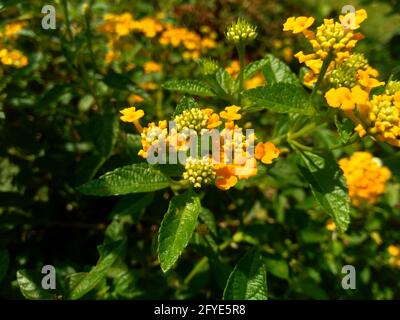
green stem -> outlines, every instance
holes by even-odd
[[[295,140],[288,140],[289,144],[295,149],[307,151],[313,151],[313,148],[312,147],[306,146]]]
[[[237,47],[238,54],[240,66],[240,71],[239,76],[238,74],[239,80],[238,99],[238,103],[240,106],[241,102],[241,92],[243,91],[244,75],[244,66],[245,68],[244,62],[245,48],[244,44],[240,43]]]
[[[331,50],[328,54],[327,58],[324,61],[322,66],[316,83],[311,94],[311,101],[313,101],[313,98],[318,91],[321,84],[328,69],[329,65],[333,58],[333,51]]]
[[[91,24],[90,22],[91,18],[91,9],[92,1],[90,1],[88,5],[88,7],[87,12],[84,13],[86,30],[86,35],[88,42],[88,46],[90,55],[92,62],[96,69],[97,64],[96,63],[96,59],[94,54],[92,41]]]
[[[309,124],[298,131],[292,134],[290,131],[288,134],[288,138],[289,140],[293,140],[303,136],[312,132],[313,131],[318,127],[316,123],[313,123]]]
[[[69,17],[68,8],[68,1],[66,0],[62,0],[62,2],[64,13],[67,30],[68,35],[70,39],[68,39],[72,42],[74,38],[73,39],[73,34],[71,29]]]

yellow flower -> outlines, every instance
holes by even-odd
[[[372,77],[377,77],[378,75],[378,71],[370,67],[368,67],[367,70],[358,70],[357,74],[359,83],[368,90],[372,89],[373,88],[381,86],[385,84],[384,82],[381,82],[374,78]]]
[[[134,124],[139,133],[140,133],[144,130],[143,129],[138,120],[144,116],[144,111],[139,109],[137,111],[135,107],[130,107],[120,110],[120,113],[123,115],[119,118],[124,122],[130,122]]]
[[[144,116],[144,111],[140,109],[138,109],[137,111],[135,107],[128,107],[130,108],[126,108],[119,111],[123,115],[119,118],[123,121],[126,122],[132,122],[132,123],[137,120],[138,120]]]
[[[400,247],[396,245],[389,245],[387,249],[388,253],[393,257],[399,257],[400,255]]]
[[[237,113],[241,108],[241,107],[233,105],[231,106],[229,106],[225,107],[225,110],[220,112],[220,117],[230,122],[232,121],[239,120],[241,119],[241,115]]]
[[[15,21],[17,22],[12,22],[5,25],[4,31],[1,35],[6,38],[15,38],[15,37],[26,25],[26,23],[21,21]]]
[[[261,143],[260,141],[255,148],[255,158],[265,164],[271,164],[273,159],[275,159],[279,157],[280,151],[273,143],[269,142]]]
[[[240,71],[240,64],[238,60],[233,60],[229,66],[224,69],[231,75],[233,79],[236,79]]]
[[[256,75],[248,80],[245,81],[244,86],[246,90],[252,89],[265,84],[265,80],[263,76],[259,73],[256,74]]]
[[[330,231],[332,231],[336,230],[336,226],[334,222],[331,220],[329,220],[326,225],[326,229]]]
[[[161,70],[161,65],[158,63],[151,61],[149,61],[144,63],[144,70],[145,74],[153,73],[162,71]]]
[[[11,65],[16,67],[19,68],[26,66],[28,64],[28,60],[26,56],[23,55],[20,51],[16,50],[9,50],[6,48],[2,48],[4,49],[0,49],[0,62],[5,65]]]
[[[154,82],[147,82],[139,84],[140,87],[145,90],[156,90],[158,88],[158,84]]]
[[[352,30],[355,30],[359,28],[361,23],[365,20],[367,19],[367,12],[363,9],[359,9],[361,10],[357,10],[355,14],[353,13],[348,13],[344,16],[341,15],[339,18],[340,22],[348,27]]]
[[[368,152],[356,152],[349,158],[344,158],[339,161],[339,165],[343,171],[348,187],[350,199],[355,206],[359,206],[365,204],[374,204],[378,199],[379,195],[385,192],[386,184],[391,176],[390,170],[386,167],[382,166],[381,161]]]
[[[292,31],[294,34],[303,32],[306,30],[314,23],[315,19],[312,17],[299,16],[301,17],[291,17],[287,19],[283,26],[284,26],[284,31]]]
[[[358,86],[351,89],[343,87],[337,89],[333,88],[326,92],[325,97],[328,103],[331,107],[338,108],[340,107],[343,110],[353,110],[357,104],[364,104],[368,102],[368,93],[363,90]]]

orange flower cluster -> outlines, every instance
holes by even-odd
[[[198,33],[194,32],[182,27],[176,27],[170,24],[166,24],[166,29],[162,32],[159,41],[162,45],[171,45],[174,47],[184,46],[185,50],[182,55],[184,59],[189,60],[189,59],[196,60],[200,57],[201,53],[213,48],[216,46],[216,41],[210,37],[202,37]]]
[[[26,66],[28,63],[28,59],[21,51],[14,49],[7,48],[8,42],[16,40],[20,31],[24,28],[26,22],[12,22],[5,25],[3,30],[0,34],[0,63],[9,66],[13,66],[19,68]]]
[[[386,183],[391,177],[391,171],[386,167],[382,166],[381,162],[378,158],[374,158],[373,155],[367,152],[356,152],[349,158],[344,158],[339,161],[339,164],[344,173],[349,191],[349,195],[353,205],[358,206],[365,204],[375,204],[379,196],[385,191]]]
[[[98,26],[98,30],[106,34],[109,38],[108,45],[108,52],[106,57],[107,64],[120,58],[120,53],[121,49],[120,38],[124,37],[134,32],[142,33],[146,38],[154,38],[159,35],[159,42],[163,45],[171,45],[175,47],[183,46],[185,50],[182,55],[184,59],[191,59],[195,60],[199,58],[201,54],[217,45],[214,39],[216,35],[210,30],[203,28],[204,37],[197,33],[182,27],[176,27],[170,23],[162,22],[163,14],[156,17],[145,17],[136,21],[130,13],[126,12],[121,14],[107,14],[103,16],[104,22]]]
[[[304,83],[309,86],[313,86],[316,82],[321,71],[323,63],[328,57],[330,52],[334,56],[328,67],[327,75],[339,64],[340,64],[350,57],[351,51],[355,46],[359,40],[363,38],[362,34],[354,32],[367,17],[366,10],[358,10],[354,16],[350,13],[340,17],[340,22],[329,19],[325,19],[323,24],[319,26],[315,33],[309,29],[315,20],[313,17],[294,17],[288,18],[284,25],[283,31],[290,31],[295,34],[302,33],[310,43],[314,52],[309,54],[304,54],[302,50],[295,55],[299,62],[305,64],[310,70],[305,74]],[[354,23],[350,24],[346,21],[353,19],[354,17]]]
[[[209,154],[200,158],[189,157],[184,164],[185,170],[182,176],[183,180],[197,188],[214,182],[219,189],[227,190],[234,186],[241,179],[247,179],[257,174],[257,159],[266,164],[271,164],[279,155],[280,151],[270,142],[256,144],[254,156],[249,151],[254,144],[255,134],[245,136],[236,122],[242,118],[239,107],[234,105],[227,107],[218,114],[210,108],[201,109],[196,107],[184,110],[181,114],[177,115],[172,119],[177,127],[167,129],[167,120],[159,121],[157,125],[153,122],[142,128],[138,120],[143,117],[144,112],[133,107],[121,110],[121,121],[133,123],[141,135],[142,149],[138,152],[141,157],[148,158],[149,153],[159,149],[160,145],[164,143],[165,149],[185,152],[190,151],[191,137],[191,130],[200,135],[201,139],[208,134],[207,139],[213,136],[213,130],[219,129],[216,141],[212,139],[212,148],[218,151],[216,158],[212,149]]]

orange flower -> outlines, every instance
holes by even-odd
[[[248,178],[256,175],[257,173],[257,164],[256,159],[252,158],[248,158],[243,165],[235,165],[233,169],[236,176],[240,179],[248,179]]]
[[[218,188],[222,190],[227,190],[234,186],[237,183],[238,179],[235,175],[235,170],[234,166],[230,165],[225,165],[227,166],[223,166],[218,169],[216,169],[216,178],[215,183]]]
[[[144,100],[144,98],[140,96],[135,94],[131,94],[130,96],[129,94],[128,100],[129,104],[133,104],[143,102]]]
[[[144,70],[145,74],[160,72],[161,70],[161,65],[157,63],[152,61],[149,61],[144,63]]]
[[[277,158],[279,156],[280,152],[280,151],[272,142],[260,143],[262,142],[258,143],[255,149],[255,158],[265,164],[271,164],[273,159]]]

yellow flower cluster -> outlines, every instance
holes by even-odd
[[[256,75],[249,79],[244,82],[244,88],[247,90],[255,88],[259,86],[261,86],[265,85],[265,80],[262,74],[261,73],[257,73]],[[233,79],[236,79],[239,74],[240,70],[240,64],[238,60],[233,60],[228,67],[224,69],[231,75]]]
[[[324,23],[317,28],[315,32],[308,29],[316,20],[312,17],[292,17],[287,19],[283,26],[283,31],[290,31],[295,34],[302,33],[310,43],[313,49],[313,53],[308,54],[304,54],[302,50],[295,55],[299,62],[305,64],[310,70],[305,74],[304,83],[310,86],[314,85],[317,80],[324,62],[332,52],[332,60],[328,67],[327,75],[338,65],[350,57],[351,51],[355,46],[359,40],[363,38],[362,34],[354,32],[367,17],[366,11],[362,9],[357,11],[352,18],[352,12],[340,17],[340,22],[329,19],[324,19]],[[345,27],[345,21],[354,18],[354,23]]]
[[[202,37],[198,33],[194,32],[182,27],[176,27],[170,24],[167,24],[165,29],[162,33],[159,40],[160,44],[165,45],[171,45],[175,47],[183,46],[185,50],[183,53],[183,58],[187,60],[191,59],[196,61],[200,56],[202,52],[206,52],[207,50],[216,47],[216,42],[213,38],[209,37]]]
[[[1,64],[9,66],[13,66],[19,68],[26,66],[28,63],[28,58],[21,52],[19,50],[7,48],[6,42],[13,41],[17,39],[19,32],[25,27],[25,22],[12,22],[5,25],[3,30],[0,34],[0,60]]]
[[[182,27],[176,27],[170,23],[166,23],[162,21],[157,17],[145,17],[136,21],[130,13],[126,12],[121,14],[106,14],[103,18],[104,22],[98,26],[98,30],[109,36],[108,47],[108,51],[105,62],[109,63],[120,58],[119,49],[119,41],[121,37],[124,37],[134,32],[142,33],[146,38],[154,38],[159,35],[159,42],[163,45],[171,45],[175,47],[183,46],[185,50],[182,55],[184,59],[191,59],[195,60],[199,58],[201,54],[216,46],[215,38],[216,34],[207,29],[203,28],[203,32],[206,36],[203,37],[199,34]]]
[[[389,263],[394,266],[398,268],[400,268],[400,246],[398,245],[389,245],[387,249],[388,252],[390,256]]]
[[[147,37],[152,38],[156,36],[160,32],[163,30],[163,26],[161,22],[154,18],[150,17],[146,17],[142,19],[136,20],[133,17],[130,13],[126,12],[121,14],[105,14],[103,17],[104,22],[98,27],[99,31],[103,32],[112,36],[118,38],[125,36],[133,32],[138,32],[142,33]]]
[[[305,84],[311,86],[315,83],[325,60],[331,51],[333,55],[325,76],[328,81],[327,85],[331,88],[324,94],[328,105],[334,108],[340,108],[353,122],[360,137],[368,134],[381,141],[400,147],[400,85],[393,82],[388,83],[384,94],[370,96],[373,88],[379,87],[386,84],[377,79],[379,75],[378,71],[370,66],[366,58],[361,54],[352,54],[351,51],[363,35],[354,32],[367,17],[366,10],[359,10],[354,14],[350,13],[340,17],[340,23],[330,19],[325,19],[324,24],[318,27],[316,33],[307,29],[314,23],[314,18],[301,17],[288,19],[284,25],[284,30],[296,33],[303,33],[312,45],[314,52],[306,55],[301,51],[295,55],[301,63],[305,63],[311,70],[304,77]]]
[[[349,158],[344,158],[339,161],[339,164],[344,173],[349,191],[349,195],[353,205],[358,206],[365,204],[373,204],[377,201],[379,196],[385,191],[386,183],[391,178],[391,171],[386,167],[382,166],[380,159],[372,157],[374,156],[367,152],[356,152]]]
[[[219,152],[219,159],[215,159],[211,149],[210,154],[199,159],[191,157],[187,158],[185,164],[185,170],[182,176],[183,180],[197,188],[214,182],[219,189],[227,190],[234,186],[241,179],[246,179],[257,174],[257,159],[266,164],[271,164],[279,155],[280,151],[270,142],[258,143],[255,149],[255,154],[251,156],[248,150],[255,140],[254,134],[246,137],[236,122],[242,118],[240,107],[233,105],[227,107],[218,114],[210,108],[193,108],[187,109],[173,118],[176,128],[167,128],[167,120],[159,121],[157,125],[153,122],[142,128],[138,120],[144,116],[144,111],[132,107],[121,110],[121,121],[133,123],[141,135],[142,148],[139,152],[140,157],[147,158],[150,152],[159,147],[160,143],[164,143],[167,150],[188,151],[190,147],[190,133],[186,130],[194,130],[201,137],[208,133],[212,136],[211,130],[220,128],[218,141],[212,141],[212,148],[216,147]]]

